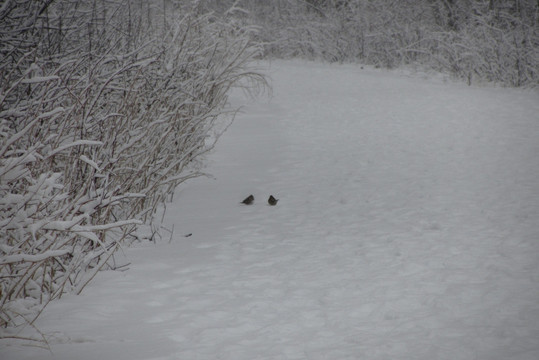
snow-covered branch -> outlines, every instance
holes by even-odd
[[[200,158],[212,148],[219,134],[232,119],[234,112],[225,108],[229,91],[235,85],[253,89],[266,86],[263,76],[249,69],[249,62],[261,52],[252,41],[253,32],[229,23],[227,19],[217,17],[198,2],[166,5],[160,0],[150,0],[151,6],[134,0],[86,3],[73,0],[21,0],[14,6],[2,4],[0,14],[8,20],[0,34],[0,151],[0,326],[17,325],[27,321],[9,310],[19,308],[18,302],[40,308],[66,291],[81,291],[100,269],[107,268],[110,257],[126,240],[133,239],[138,226],[150,223],[159,206],[170,197],[177,186],[188,179],[201,175]],[[229,14],[243,14],[237,3]]]

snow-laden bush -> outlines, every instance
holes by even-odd
[[[264,56],[281,58],[298,57],[336,62],[357,62],[387,68],[411,65],[448,73],[470,83],[475,80],[495,82],[509,86],[539,86],[539,4],[534,0],[521,0],[512,2],[482,0],[478,1],[412,0],[403,1],[393,0],[330,0],[326,1],[310,0],[282,0],[267,2],[255,0],[241,1],[250,12],[242,17],[245,22],[260,26],[263,30],[257,34],[264,45]]]
[[[136,239],[138,225],[150,223],[157,207],[169,198],[176,186],[187,179],[201,175],[198,159],[212,148],[219,135],[233,117],[233,111],[226,109],[227,96],[232,86],[254,87],[265,84],[262,76],[249,69],[249,62],[259,54],[259,48],[252,43],[252,28],[234,26],[201,10],[196,3],[182,8],[171,2],[149,1],[90,2],[82,4],[75,0],[41,1],[27,0],[15,5],[7,1],[0,8],[0,17],[9,20],[0,34],[0,211],[0,327],[32,323],[46,304],[66,291],[80,292],[101,268],[114,267],[113,254],[127,239]],[[14,336],[11,331],[2,336]]]

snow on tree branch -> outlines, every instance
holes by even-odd
[[[159,206],[170,198],[175,188],[185,180],[201,175],[198,159],[213,147],[220,129],[230,122],[234,113],[226,109],[228,92],[232,86],[266,86],[264,77],[249,69],[249,63],[261,50],[243,30],[230,25],[226,19],[218,19],[195,2],[180,9],[178,3],[171,8],[160,1],[152,1],[151,7],[135,0],[87,3],[71,0],[20,0],[16,5],[8,0],[0,6],[0,18],[4,22],[0,37],[0,199],[0,327],[22,325],[49,302],[67,291],[80,292],[99,270],[109,268],[109,260],[121,244],[138,239],[137,227],[150,224]]]

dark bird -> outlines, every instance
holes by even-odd
[[[271,194],[268,200],[268,204],[272,206],[276,205],[279,199],[274,198],[273,194],[272,196]]]
[[[254,200],[254,196],[253,195],[249,195],[248,197],[244,199],[241,203],[245,204],[246,205],[250,205],[252,204]]]

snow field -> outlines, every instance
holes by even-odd
[[[169,245],[168,240],[127,249],[118,262],[132,262],[129,272],[104,272],[79,296],[68,296],[50,305],[36,324],[48,337],[52,352],[0,342],[7,359],[176,359],[509,359],[530,360],[539,358],[539,100],[536,92],[472,87],[402,73],[342,66],[291,61],[266,63],[273,85],[273,98],[254,102],[235,93],[232,104],[246,106],[209,159],[208,172],[215,176],[186,183],[167,207],[164,226],[175,231]],[[250,207],[238,203],[252,192],[256,200]],[[281,200],[274,208],[265,203],[271,193]]]

